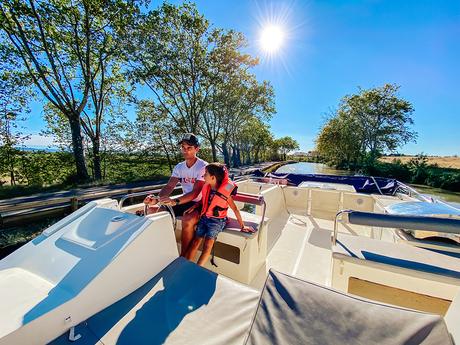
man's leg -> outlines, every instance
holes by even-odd
[[[186,259],[193,261],[200,245],[203,239],[203,237],[194,237],[189,246],[187,251],[185,255]]]
[[[182,224],[181,247],[181,256],[185,256],[191,241],[192,241],[194,234],[195,227],[199,220],[199,211],[195,211],[189,214],[184,214],[182,218]]]
[[[215,239],[211,238],[205,238],[205,242],[204,243],[202,252],[199,259],[197,263],[200,266],[204,266],[204,265],[207,261],[208,260],[211,253],[211,251],[215,241]]]

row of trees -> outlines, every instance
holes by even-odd
[[[316,149],[321,157],[327,162],[338,167],[352,169],[358,169],[375,164],[376,160],[384,153],[393,152],[399,147],[411,141],[415,141],[417,134],[410,128],[413,123],[413,108],[412,104],[398,96],[399,86],[392,84],[385,84],[384,86],[370,89],[359,89],[358,93],[345,96],[341,101],[336,111],[332,112],[323,125],[316,139]]]
[[[79,181],[86,180],[91,176],[98,181],[104,174],[103,161],[111,154],[120,153],[162,156],[166,158],[170,166],[177,160],[177,137],[186,132],[194,132],[203,137],[210,148],[212,160],[216,161],[221,153],[226,164],[236,166],[269,158],[279,153],[284,156],[287,150],[298,147],[297,143],[274,139],[268,124],[275,111],[273,88],[268,81],[258,82],[251,70],[259,61],[243,52],[246,42],[242,33],[215,28],[197,10],[194,4],[187,2],[179,6],[164,3],[156,10],[142,11],[143,1],[121,0],[94,1],[90,0],[76,0],[28,1],[6,0],[0,3],[0,46],[1,56],[0,75],[2,83],[1,103],[2,119],[2,147],[10,147],[13,151],[22,137],[10,128],[25,110],[32,90],[39,99],[45,100],[44,108],[48,129],[45,133],[54,136],[61,146],[73,152],[76,176]],[[136,121],[129,121],[126,117],[127,106],[136,110]],[[139,96],[147,91],[153,95],[148,100]],[[10,166],[9,172],[14,175],[14,167]]]

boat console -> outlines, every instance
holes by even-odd
[[[76,213],[64,219],[48,229],[41,235],[0,261],[0,304],[2,308],[0,315],[0,344],[44,344],[137,289],[168,265],[178,254],[174,239],[170,214],[165,212],[142,218],[118,211],[116,200],[104,199],[86,205]]]

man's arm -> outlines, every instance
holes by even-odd
[[[179,178],[172,176],[168,181],[168,182],[161,190],[159,194],[160,199],[163,197],[169,197],[169,196],[172,192],[176,186],[179,181],[180,181]]]
[[[200,193],[204,185],[204,181],[201,181],[197,180],[194,184],[192,191],[186,194],[185,194],[178,198],[172,199],[169,196],[175,186],[175,185],[171,188],[167,196],[165,191],[165,196],[162,196],[162,194],[160,191],[160,196],[159,200],[164,204],[175,205],[176,201],[174,200],[179,200],[179,204],[184,204],[196,198]],[[168,184],[168,185],[164,187],[164,188],[168,187],[169,183]],[[173,179],[173,177],[170,178]]]
[[[204,186],[205,182],[200,180],[196,180],[193,187],[192,191],[186,194],[185,194],[179,198],[179,202],[180,204],[184,204],[195,199],[199,195],[202,190],[203,186]]]
[[[169,196],[172,192],[176,186],[179,181],[179,178],[171,176],[168,182],[161,190],[159,194],[159,197],[160,201],[167,200],[165,201],[169,200]],[[149,196],[147,196],[144,201],[144,203],[147,203],[151,205],[155,205],[157,202],[157,200],[152,198]]]

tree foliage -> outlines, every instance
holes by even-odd
[[[321,129],[316,141],[317,149],[322,156],[335,165],[352,167],[364,164],[373,164],[380,155],[386,152],[392,152],[401,146],[416,139],[416,133],[411,130],[413,107],[410,102],[398,96],[399,86],[392,84],[386,84],[382,87],[366,90],[360,88],[357,94],[345,96],[341,101],[338,109],[326,122]]]
[[[91,179],[135,179],[136,173],[140,176],[162,176],[165,165],[171,169],[181,157],[177,147],[178,138],[185,132],[196,132],[202,140],[201,155],[212,161],[222,159],[230,166],[248,164],[273,157],[273,137],[268,123],[275,112],[274,91],[269,82],[257,80],[252,69],[259,61],[245,52],[246,40],[242,33],[215,27],[199,12],[193,3],[185,2],[176,6],[165,2],[152,10],[140,11],[143,1],[119,0],[96,1],[92,0],[5,0],[0,3],[0,48],[2,60],[13,62],[9,77],[2,78],[2,129],[3,177],[8,173],[12,182],[17,180],[27,185],[61,183]],[[47,153],[35,154],[18,150],[20,131],[16,130],[20,112],[13,109],[6,111],[4,105],[25,109],[30,95],[22,86],[30,86],[42,101],[47,128],[42,133],[53,137],[62,150],[45,159]],[[47,163],[54,170],[61,161],[64,177],[45,168]],[[125,114],[128,106],[135,110],[136,119],[128,119]],[[132,92],[137,88],[148,89],[147,96],[142,92]]]
[[[65,0],[41,1],[31,0],[27,1],[5,0],[0,4],[0,28],[8,39],[10,53],[14,56],[18,64],[18,70],[21,68],[33,82],[44,98],[67,119],[69,125],[78,178],[84,180],[88,178],[84,155],[84,149],[82,135],[82,126],[92,141],[94,153],[94,164],[96,168],[96,178],[100,177],[99,161],[100,126],[106,102],[110,98],[121,81],[120,72],[118,37],[129,28],[133,17],[138,11],[135,1],[112,0],[102,1],[81,0],[77,1]]]
[[[4,54],[0,54],[0,176],[4,175],[8,175],[11,185],[15,185],[18,179],[18,164],[22,152],[17,148],[29,137],[21,132],[21,123],[24,119],[25,114],[29,113],[28,101],[32,95],[31,93],[30,84],[27,79],[15,72],[13,62]]]

